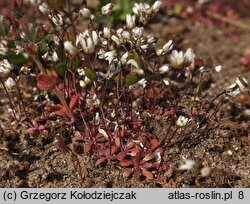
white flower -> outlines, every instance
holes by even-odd
[[[158,12],[160,8],[162,3],[160,1],[156,1],[153,5],[152,8],[151,8],[154,13]]]
[[[237,84],[235,83],[232,84],[226,88],[226,91],[227,95],[234,97],[238,95],[240,93],[240,89],[239,89]]]
[[[26,75],[30,74],[31,69],[26,66],[22,66],[20,70],[21,73]]]
[[[49,51],[45,53],[42,57],[42,58],[47,60],[50,61],[57,62],[58,60],[59,59],[57,54],[56,51],[52,51],[52,52]]]
[[[184,54],[184,61],[185,65],[189,65],[194,62],[195,56],[195,55],[192,49],[190,48],[188,48]]]
[[[91,16],[91,12],[88,8],[84,8],[79,11],[81,13],[83,17],[88,18]]]
[[[116,33],[121,43],[125,42],[124,41],[123,35],[124,29],[122,28],[118,28],[120,29],[117,29]]]
[[[26,32],[21,32],[20,35],[21,38],[25,40],[27,39],[27,37],[25,33]]]
[[[101,8],[101,12],[103,15],[107,15],[111,13],[113,8],[113,4],[111,3],[109,3],[107,4]]]
[[[5,60],[0,61],[0,77],[4,77],[8,76],[8,75],[14,67],[13,68],[13,64],[12,66],[7,59],[3,59]]]
[[[129,52],[127,52],[123,54],[120,60],[122,64],[123,65],[127,63],[127,59],[129,55]]]
[[[116,50],[111,50],[113,51],[106,52],[104,55],[104,59],[108,61],[110,65],[113,61],[114,63],[115,58],[116,60],[117,54]]]
[[[204,4],[210,2],[212,0],[198,0],[199,5],[200,4]]]
[[[104,55],[106,53],[104,49],[100,49],[97,54],[99,59],[104,59],[105,58]]]
[[[85,70],[83,69],[77,69],[77,71],[80,76],[84,76],[85,74]]]
[[[132,89],[145,89],[146,85],[147,82],[145,78],[142,79],[138,81],[138,82],[134,84],[129,86],[130,91]]]
[[[166,86],[169,86],[170,84],[169,80],[166,78],[165,79],[164,77],[163,82]]]
[[[123,31],[122,34],[122,38],[125,40],[129,40],[131,36],[130,34],[131,33],[127,31]]]
[[[108,134],[107,133],[104,129],[99,128],[98,131],[100,134],[104,136],[104,138],[108,140],[109,138]]]
[[[126,17],[126,24],[128,29],[131,29],[135,27],[135,16],[134,15],[132,16],[131,14],[127,14]]]
[[[100,122],[100,113],[98,112],[95,113],[95,118],[94,119],[96,124],[99,124]]]
[[[6,55],[6,54],[8,51],[7,45],[7,41],[3,40],[1,40],[0,43],[0,55]]]
[[[85,88],[91,81],[86,75],[84,80],[80,80],[79,83],[82,88]]]
[[[236,79],[235,83],[231,84],[230,86],[226,88],[226,94],[230,96],[234,96],[233,97],[237,95],[241,92],[245,92],[249,91],[249,85],[247,79],[241,76],[240,76]]]
[[[95,46],[99,44],[99,37],[97,32],[96,31],[92,31],[92,36],[89,37],[92,37],[93,41]]]
[[[176,68],[179,68],[183,65],[184,61],[184,56],[183,51],[178,52],[177,50],[173,50],[170,56],[170,61],[172,66]]]
[[[167,53],[171,50],[172,50],[173,46],[173,40],[169,40],[166,44],[163,45],[163,50],[166,54]]]
[[[40,12],[41,12],[45,15],[49,13],[49,11],[47,3],[41,3],[43,4],[39,5],[39,8]]]
[[[52,20],[53,23],[57,26],[62,26],[63,24],[63,19],[61,15],[59,14],[58,14],[51,16],[50,14],[49,16]]]
[[[149,45],[147,44],[143,44],[145,45],[141,45],[140,48],[145,51],[148,49]]]
[[[138,64],[134,59],[129,59],[131,60],[128,60],[126,64],[131,65],[137,68],[138,69],[139,69],[139,65]]]
[[[196,164],[194,160],[189,159],[185,159],[184,161],[185,163],[180,166],[179,169],[182,170],[192,170],[195,165]]]
[[[16,55],[18,55],[24,52],[24,48],[21,46],[16,44],[15,47],[16,45],[15,51]]]
[[[103,30],[103,37],[107,39],[109,39],[111,36],[111,32],[110,28],[106,27],[104,27]]]
[[[220,72],[222,68],[222,65],[218,65],[214,67],[214,68],[216,72]]]
[[[162,74],[163,74],[170,70],[169,66],[166,64],[162,65],[159,69],[159,73]]]
[[[235,82],[238,86],[240,91],[243,92],[245,92],[249,90],[249,85],[247,79],[241,76],[237,77],[237,78]]]
[[[157,53],[156,53],[158,56],[165,55],[170,51],[172,50],[173,46],[173,40],[169,40],[166,44],[163,45],[162,49],[157,50]]]
[[[156,38],[152,36],[148,36],[147,39],[147,43],[150,44],[155,44],[157,40]]]
[[[13,78],[9,77],[5,82],[6,87],[9,89],[10,89],[16,85],[15,80],[14,82]]]
[[[100,100],[98,99],[96,94],[92,95],[94,96],[88,96],[86,100],[87,105],[92,107],[93,106],[98,106],[100,104]]]
[[[144,75],[144,70],[139,68],[135,68],[137,69],[133,69],[135,70],[133,71],[139,75]]]
[[[73,45],[71,41],[65,41],[64,43],[64,47],[66,51],[68,51],[71,55],[75,55],[77,51],[77,50]]]
[[[118,74],[119,72],[120,74],[121,68],[121,63],[116,63],[118,64],[113,63],[113,65],[112,63],[108,71],[104,76],[104,78],[109,79]]]
[[[135,72],[140,75],[143,75],[144,73],[143,69],[140,68],[136,60],[135,59],[131,59],[129,58],[128,60],[129,54],[128,52],[127,52],[123,54],[120,60],[121,64],[123,65],[128,64],[126,65],[131,65],[135,68],[134,71]]]
[[[117,45],[120,45],[122,43],[118,37],[114,35],[112,35],[111,38]]]
[[[77,36],[76,43],[78,45],[80,43],[85,53],[91,54],[92,53],[95,51],[95,44],[92,38],[93,37],[90,37],[88,33],[84,32],[86,33],[81,33]]]
[[[134,3],[133,10],[134,13],[139,16],[144,12],[145,13],[149,13],[150,11],[150,5],[145,3]]]
[[[135,3],[133,8],[133,12],[139,17],[139,21],[143,23],[144,24],[146,24],[148,20],[149,16],[150,16],[152,11],[149,5],[145,3]]]
[[[143,36],[143,32],[144,28],[142,27],[136,27],[132,29],[132,33],[135,38],[138,39],[142,37]]]
[[[184,116],[179,116],[176,122],[176,125],[180,127],[183,127],[187,125],[187,124],[190,120],[190,119]]]

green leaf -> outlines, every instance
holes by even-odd
[[[72,67],[74,70],[78,68],[80,64],[80,59],[77,57],[75,57],[72,63]]]
[[[137,74],[135,73],[131,73],[125,76],[125,81],[126,85],[132,85],[138,82],[139,80],[139,78]]]
[[[17,55],[14,53],[8,53],[7,57],[10,63],[15,65],[19,65],[23,64],[29,60],[26,58],[21,54]]]
[[[85,69],[85,74],[89,79],[93,81],[97,79],[96,72],[90,69]]]
[[[133,52],[133,55],[134,59],[137,63],[140,69],[143,69],[144,67],[143,61],[142,60],[140,56],[135,52]]]
[[[65,77],[64,76],[66,69],[66,63],[61,63],[57,65],[55,69],[56,73],[61,77]]]
[[[35,26],[32,24],[30,24],[29,27],[29,38],[32,42],[33,41],[35,40],[36,30]]]

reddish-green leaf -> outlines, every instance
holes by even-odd
[[[119,147],[121,146],[121,142],[119,137],[116,137],[115,140],[115,145]]]
[[[88,154],[90,151],[92,147],[92,145],[90,144],[85,144],[84,149],[84,153]]]
[[[145,163],[141,166],[141,167],[145,169],[148,169],[152,167],[152,163],[147,162]]]
[[[155,158],[155,154],[153,153],[148,153],[144,158],[143,160],[145,161],[149,161]]]
[[[96,165],[99,165],[107,161],[107,158],[105,157],[103,157],[101,158],[96,161]]]
[[[37,83],[37,85],[40,90],[50,90],[54,88],[55,88],[56,84],[58,83],[58,79],[56,75],[54,73],[48,74],[41,73],[36,77]]]
[[[143,168],[142,173],[147,179],[152,180],[154,177],[152,173],[144,169]]]
[[[133,165],[133,162],[128,160],[124,160],[120,162],[120,166],[125,167],[127,167]]]
[[[50,111],[55,113],[56,114],[60,116],[67,116],[67,113],[65,112],[67,112],[64,106],[63,106],[59,104],[55,104],[57,105],[50,106]]]
[[[78,94],[76,95],[74,95],[71,99],[69,106],[69,107],[71,110],[74,109],[75,106],[78,100],[79,96]]]
[[[117,152],[119,148],[117,147],[119,146],[113,145],[112,144],[111,150],[111,154],[113,154]]]
[[[123,152],[122,152],[117,155],[117,159],[120,161],[124,160],[124,159],[126,156],[127,155]]]

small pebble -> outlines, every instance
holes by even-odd
[[[231,156],[233,153],[230,149],[229,151],[228,149],[227,154]]]
[[[201,169],[201,175],[202,177],[206,177],[210,175],[211,173],[211,169],[209,167],[205,167]]]

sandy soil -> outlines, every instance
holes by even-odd
[[[77,151],[85,177],[84,181],[80,183],[76,162],[70,154],[62,151],[56,147],[53,141],[53,135],[47,136],[39,135],[32,138],[28,138],[15,131],[0,131],[0,187],[250,187],[250,153],[248,148],[244,141],[248,138],[250,125],[249,120],[250,100],[249,96],[243,95],[234,100],[227,98],[227,103],[218,114],[223,115],[224,119],[218,122],[221,126],[207,135],[197,135],[192,136],[181,144],[169,148],[165,155],[165,159],[169,162],[170,166],[166,174],[167,179],[163,181],[149,181],[145,180],[137,181],[133,179],[124,179],[122,176],[122,169],[114,164],[103,167],[95,167],[95,158],[80,153],[82,152],[81,146],[75,143],[70,145]],[[223,64],[222,72],[215,76],[211,85],[211,91],[206,94],[212,95],[235,80],[238,74],[242,74],[242,69],[239,61],[245,49],[250,49],[250,37],[248,32],[238,30],[240,40],[236,43],[229,39],[228,34],[232,28],[230,27],[226,30],[222,30],[217,27],[208,27],[188,19],[168,18],[163,16],[160,22],[155,22],[149,27],[147,32],[157,33],[165,41],[175,36],[175,41],[179,48],[185,49],[189,47],[193,48],[197,56],[202,58],[208,66],[211,62],[214,65]],[[177,169],[183,157],[195,160],[197,164],[195,168],[191,171],[187,172],[178,171]],[[202,167],[211,167],[211,174],[207,178],[201,177],[200,171]],[[160,124],[153,121],[155,134],[160,134],[163,128]],[[250,72],[244,74],[249,81],[250,79]],[[238,122],[234,119],[240,114]]]

